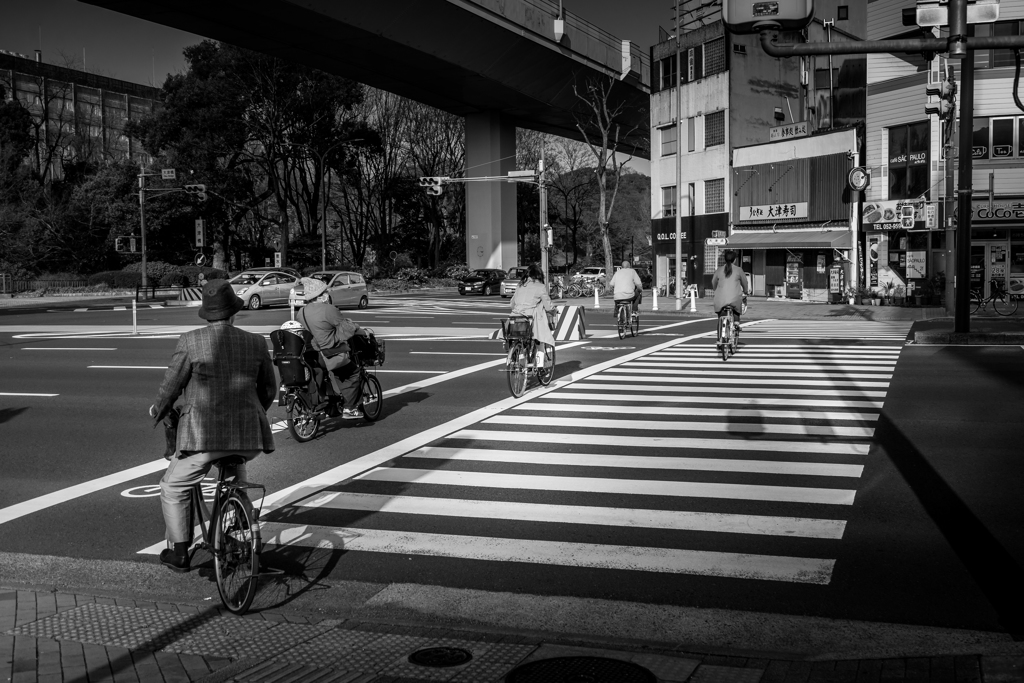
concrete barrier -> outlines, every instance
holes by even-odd
[[[179,293],[179,300],[184,301],[201,301],[202,299],[201,288],[197,287],[183,287]]]
[[[580,340],[586,338],[585,321],[585,310],[583,306],[567,306],[556,306],[556,325],[553,334],[556,341]]]

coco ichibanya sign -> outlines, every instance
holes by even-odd
[[[795,219],[808,218],[808,202],[752,206],[740,206],[740,221],[754,220]]]

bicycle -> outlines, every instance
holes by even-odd
[[[628,329],[632,337],[636,337],[639,330],[639,311],[635,309],[632,300],[615,301],[617,324],[617,328],[619,339],[624,339]],[[627,314],[627,307],[629,311]]]
[[[977,313],[982,308],[987,310],[987,306],[990,301],[993,305],[993,309],[998,315],[1007,316],[1011,315],[1016,312],[1018,305],[1018,300],[1014,297],[1010,295],[999,280],[994,279],[990,281],[991,295],[983,299],[979,290],[971,290],[971,314]]]
[[[728,360],[729,354],[734,355],[738,346],[739,329],[735,322],[735,311],[732,305],[727,305],[722,308],[719,315],[717,347],[721,354],[723,361]]]
[[[539,368],[536,363],[538,341],[532,335],[532,319],[528,316],[513,315],[501,321],[504,343],[507,353],[506,364],[504,370],[507,374],[508,385],[513,396],[517,398],[523,395],[530,375],[535,375],[542,386],[547,386],[552,381],[555,363],[555,348],[553,344],[544,355],[544,360]]]
[[[190,533],[189,565],[197,549],[207,550],[212,554],[217,587],[223,604],[230,612],[241,615],[247,611],[255,596],[260,573],[259,560],[262,549],[262,543],[259,526],[260,509],[254,509],[246,489],[261,489],[260,499],[265,498],[265,487],[260,484],[228,480],[229,474],[246,461],[243,457],[235,455],[214,461],[219,473],[213,493],[212,506],[208,508],[202,492],[202,481],[195,484],[190,488],[189,528],[193,530],[198,522],[203,541],[193,544],[194,531]]]
[[[306,330],[301,330],[301,335],[289,331],[275,330],[270,334],[274,349],[274,363],[280,372],[282,388],[278,403],[286,409],[288,430],[297,442],[304,443],[314,439],[320,424],[325,418],[338,416],[341,399],[334,390],[327,370],[321,364],[318,353],[311,346],[312,335]],[[352,359],[358,366],[359,380],[359,394],[365,419],[371,422],[377,421],[382,413],[382,387],[376,376],[368,372],[366,368],[383,364],[385,357],[385,343],[374,336],[370,329],[367,335],[355,335],[351,341]]]

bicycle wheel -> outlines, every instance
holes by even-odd
[[[242,614],[249,608],[255,595],[258,581],[261,540],[252,505],[243,490],[233,490],[222,502],[216,521],[213,543],[216,583],[224,606],[233,613]]]
[[[1005,294],[1003,294],[992,300],[993,306],[997,314],[1004,316],[1009,316],[1016,312],[1018,305],[1018,301]]]
[[[639,321],[639,312],[634,312],[631,317],[631,322],[630,329],[632,338],[638,336],[640,322]]]
[[[377,377],[374,375],[364,373],[361,389],[362,395],[362,406],[365,417],[369,421],[376,421],[382,413],[382,405],[383,401],[381,385]]]
[[[732,339],[732,329],[731,318],[725,316],[723,323],[723,331],[721,345],[721,352],[723,361],[727,360],[731,351]]]
[[[308,442],[315,437],[320,421],[315,415],[306,395],[302,394],[296,394],[288,405],[287,416],[287,425],[291,434],[296,441],[302,443]]]
[[[982,302],[980,295],[976,292],[972,290],[970,297],[970,313],[977,313],[981,306]]]
[[[521,344],[515,344],[509,351],[506,365],[508,384],[512,395],[518,398],[524,394],[527,382],[527,367],[528,361],[526,357],[526,351]]]
[[[617,329],[619,340],[624,339],[627,327],[628,327],[626,316],[626,307],[619,305],[617,313]]]
[[[553,378],[555,363],[555,345],[546,346],[546,352],[550,357],[549,361],[544,367],[537,370],[537,376],[540,384],[545,386],[549,385]]]

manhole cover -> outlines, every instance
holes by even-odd
[[[656,677],[648,670],[633,663],[614,659],[598,657],[562,657],[535,661],[516,668],[509,673],[505,683],[657,683]]]
[[[469,662],[472,658],[472,653],[464,649],[451,647],[433,647],[419,650],[409,655],[408,661],[414,664],[427,667],[439,668],[459,666]]]

